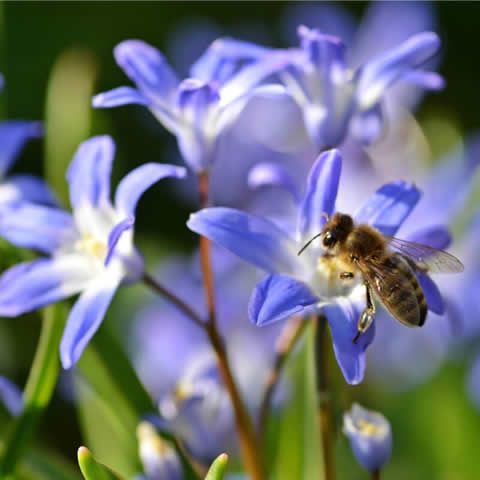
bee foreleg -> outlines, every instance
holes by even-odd
[[[368,282],[365,282],[366,292],[366,307],[361,314],[357,324],[357,333],[353,340],[353,344],[357,342],[361,334],[367,330],[371,324],[373,320],[376,309],[371,288]]]

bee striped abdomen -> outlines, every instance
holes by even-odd
[[[404,258],[399,254],[394,254],[384,259],[384,266],[392,272],[387,283],[384,287],[385,291],[381,293],[383,302],[393,316],[401,322],[410,326],[421,326],[424,324],[427,312],[427,305],[423,291],[413,270]]]

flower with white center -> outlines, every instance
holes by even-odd
[[[365,288],[358,275],[347,282],[340,280],[339,273],[345,270],[334,258],[324,256],[324,251],[321,245],[315,243],[300,256],[296,254],[306,242],[321,231],[326,220],[325,214],[331,217],[334,212],[341,170],[342,160],[338,150],[331,150],[320,155],[311,169],[304,194],[298,206],[297,234],[295,238],[277,225],[265,218],[252,215],[231,208],[208,208],[191,215],[188,224],[189,228],[228,249],[244,260],[266,271],[270,274],[256,286],[250,300],[249,317],[254,324],[261,326],[290,317],[301,312],[308,307],[314,308],[327,317],[332,333],[335,355],[346,381],[355,385],[363,380],[366,363],[365,350],[374,338],[374,325],[361,335],[357,343],[352,342],[357,332],[357,323],[365,304]],[[414,185],[400,181],[384,185],[372,195],[353,217],[354,222],[370,224],[385,235],[393,236],[419,200],[420,192]],[[442,307],[440,291],[426,274],[418,277],[430,309],[436,311]],[[430,236],[434,236],[433,245],[437,236],[448,237],[448,232],[441,226],[425,233],[424,243],[431,244]],[[284,172],[273,171],[269,177],[289,189],[293,184],[286,179]],[[299,199],[298,192],[291,192]]]
[[[257,89],[249,107],[254,109],[257,101],[259,114],[264,118],[271,112],[272,122],[262,122],[252,130],[252,134],[266,142],[272,149],[289,150],[292,144],[304,145],[305,136],[309,138],[318,150],[339,146],[350,133],[361,142],[369,144],[379,138],[385,124],[382,104],[385,93],[391,85],[402,82],[415,84],[425,89],[436,90],[443,88],[443,79],[436,73],[423,71],[421,66],[439,50],[440,40],[434,32],[423,32],[412,36],[395,47],[354,68],[347,63],[345,45],[341,39],[302,25],[297,29],[301,43],[300,48],[285,50],[268,49],[244,43],[241,48],[232,49],[228,39],[223,40],[222,51],[208,51],[197,63],[204,64],[204,68],[212,70],[233,57],[238,60],[247,61],[264,59],[273,54],[277,55],[282,52],[290,59],[287,67],[277,71],[284,85],[266,85]]]
[[[129,104],[138,104],[148,107],[163,126],[177,137],[179,148],[186,163],[198,174],[209,167],[215,159],[220,136],[237,118],[253,88],[266,77],[286,65],[286,57],[281,53],[276,53],[259,60],[252,60],[249,65],[239,68],[230,60],[221,61],[207,77],[188,78],[181,82],[160,52],[155,48],[139,40],[127,40],[116,46],[114,52],[116,61],[138,88],[121,87],[96,95],[92,102],[94,107],[109,108]],[[243,48],[243,42],[232,42],[232,56],[236,48]],[[253,52],[261,47],[252,47]],[[211,48],[215,50],[215,42]]]
[[[58,301],[72,295],[81,294],[71,311],[61,341],[60,352],[63,368],[69,368],[73,366],[100,325],[116,290],[120,284],[139,281],[144,271],[143,259],[133,244],[134,215],[137,202],[144,191],[160,179],[167,177],[183,178],[186,172],[184,168],[151,163],[140,166],[124,177],[117,187],[114,204],[110,199],[110,175],[115,149],[114,141],[108,136],[98,136],[83,142],[78,149],[67,172],[73,215],[57,208],[24,202],[16,203],[0,213],[0,235],[18,247],[33,248],[49,256],[34,261],[19,264],[6,271],[0,278],[0,315],[13,317]]]
[[[352,450],[357,460],[363,467],[371,472],[379,471],[390,460],[392,449],[392,436],[390,424],[386,418],[381,414],[377,412],[370,411],[355,403],[349,412],[344,413],[343,432],[349,439]]]

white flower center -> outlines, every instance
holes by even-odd
[[[90,256],[103,263],[105,260],[107,255],[108,249],[106,242],[100,240],[89,234],[85,234],[82,238],[77,241],[75,245],[75,248],[80,251],[86,253]]]

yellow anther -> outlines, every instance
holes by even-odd
[[[365,434],[367,436],[371,437],[375,436],[379,437],[385,435],[385,427],[376,425],[367,421],[363,419],[358,419],[356,422],[356,426],[360,432]]]
[[[103,242],[99,240],[88,234],[81,239],[77,243],[77,248],[100,260],[100,261],[104,261],[107,255],[107,245]]]

